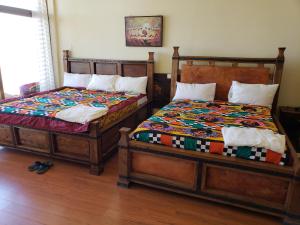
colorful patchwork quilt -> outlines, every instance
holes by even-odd
[[[209,102],[185,100],[171,102],[147,120],[140,124],[133,133],[132,139],[145,142],[170,146],[182,149],[202,152],[206,152],[218,154],[226,156],[237,157],[251,160],[264,161],[276,164],[283,165],[287,163],[287,153],[280,154],[269,149],[245,146],[241,147],[224,147],[223,139],[221,131],[222,127],[226,126],[251,127],[269,129],[277,133],[277,128],[273,122],[270,110],[271,109],[267,107],[250,105],[236,104],[221,101]]]
[[[69,88],[66,88],[59,91],[51,92],[46,94],[38,95],[28,98],[21,98],[18,100],[0,104],[0,113],[4,113],[24,115],[35,116],[40,116],[54,118],[56,113],[67,108],[75,106],[79,104],[96,107],[101,107],[106,106],[109,108],[120,103],[121,102],[127,100],[132,97],[123,93],[114,93],[102,92],[90,90],[81,90]]]
[[[132,105],[137,108],[137,101],[144,95],[134,96],[124,93],[110,93],[106,92],[71,88],[62,88],[64,89],[59,89],[35,94],[25,98],[5,99],[0,102],[0,124],[22,126],[31,128],[42,129],[60,132],[77,133],[87,132],[89,129],[89,123],[85,124],[73,123],[57,119],[55,117],[58,112],[67,108],[75,106],[78,104],[83,104],[89,106],[100,107],[107,106],[109,110],[105,118],[101,118],[101,125],[111,114],[115,114],[120,110]]]

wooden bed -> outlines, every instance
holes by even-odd
[[[285,224],[300,224],[300,163],[296,156],[296,152],[288,138],[287,143],[290,158],[289,164],[285,166],[274,165],[266,162],[260,162],[206,153],[185,150],[161,145],[136,141],[130,139],[131,128],[122,128],[119,146],[119,176],[118,185],[128,187],[130,183],[137,183],[190,196],[209,200],[239,207],[272,215],[282,218]],[[279,48],[279,55],[275,58],[243,58],[223,57],[179,56],[178,47],[174,47],[173,61],[172,65],[171,100],[174,96],[176,88],[176,81],[200,83],[217,82],[216,100],[227,100],[228,93],[232,80],[248,83],[275,83],[280,84],[284,61],[284,48]],[[180,66],[183,62],[188,65],[203,63],[209,64],[196,73],[189,76],[180,73]],[[281,133],[285,133],[275,114],[278,97],[277,93],[273,106],[273,118]],[[265,64],[274,68],[273,73],[268,74],[267,78],[262,76],[255,76],[255,74],[266,70]],[[229,64],[229,67],[224,67],[224,64]],[[223,65],[218,67],[217,63]]]
[[[145,119],[151,110],[154,64],[154,53],[149,51],[148,60],[135,61],[129,60],[114,60],[96,59],[74,58],[70,57],[70,52],[67,50],[63,50],[64,71],[69,73],[92,74],[117,74],[123,76],[130,76],[134,77],[143,76],[148,76],[147,95],[148,101],[142,104],[136,109],[112,122],[102,126],[100,120],[95,120],[90,123],[89,132],[72,134],[27,128],[18,126],[6,125],[0,124],[0,145],[10,147],[14,149],[59,159],[66,160],[89,165],[91,174],[98,175],[103,171],[103,163],[117,148],[117,144],[120,137],[119,129],[124,126],[129,126],[133,128],[140,122]]]

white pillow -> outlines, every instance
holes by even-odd
[[[120,77],[117,79],[115,89],[116,87],[116,91],[123,92],[129,92],[139,94],[146,94],[147,82],[147,76],[143,77]]]
[[[86,88],[88,85],[91,79],[92,75],[90,74],[84,74],[66,73],[65,71],[64,76],[64,81],[63,86],[74,87],[82,87]]]
[[[269,85],[261,84],[251,84],[241,83],[237,81],[233,81],[229,92],[228,97],[229,102],[236,103],[249,104],[265,106],[271,106],[273,102],[274,97],[278,88],[278,84]]]
[[[215,96],[216,84],[217,83],[199,84],[193,83],[193,84],[177,82],[177,86],[175,95],[173,99],[173,100],[182,99],[198,100],[207,101],[213,101]]]
[[[111,91],[115,91],[115,83],[119,75],[101,75],[93,74],[92,78],[90,82],[87,87],[88,90],[94,90]]]

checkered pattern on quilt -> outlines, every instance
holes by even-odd
[[[249,159],[257,161],[266,161],[267,153],[268,150],[264,148],[251,147],[251,153],[248,159]],[[196,151],[208,153],[210,152],[210,147],[211,141],[210,141],[203,139],[197,139],[196,142]],[[172,147],[183,149],[185,149],[185,137],[181,136],[172,136]],[[237,152],[239,151],[238,147],[230,146],[226,147],[224,147],[222,155],[225,156],[233,157],[237,157]],[[149,143],[158,144],[162,144],[161,139],[161,134],[159,133],[153,133],[152,132],[148,133],[148,135],[149,139],[148,140]],[[281,160],[279,164],[281,165],[285,165],[286,163],[287,157],[287,153],[283,154]],[[140,134],[136,134],[134,138],[139,139]]]
[[[229,146],[228,147],[224,147],[223,151],[223,155],[225,156],[236,157],[237,151],[237,147]]]
[[[196,151],[204,152],[208,153],[210,148],[210,141],[204,140],[205,139],[201,139],[197,140],[197,146]]]
[[[287,155],[285,152],[282,156],[281,160],[279,164],[279,165],[283,166],[287,164],[287,159],[288,161],[287,156]]]
[[[157,133],[149,133],[149,143],[157,144],[161,144],[161,134]]]
[[[184,149],[184,143],[185,139],[184,137],[176,136],[172,136],[172,146],[177,148],[181,148]]]
[[[251,149],[251,154],[250,159],[258,161],[266,161],[266,156],[267,152],[266,154],[267,150],[265,148],[261,148],[253,147]]]

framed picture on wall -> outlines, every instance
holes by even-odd
[[[163,29],[163,16],[127,16],[129,17],[125,17],[125,30],[126,46],[145,47],[162,47]]]

